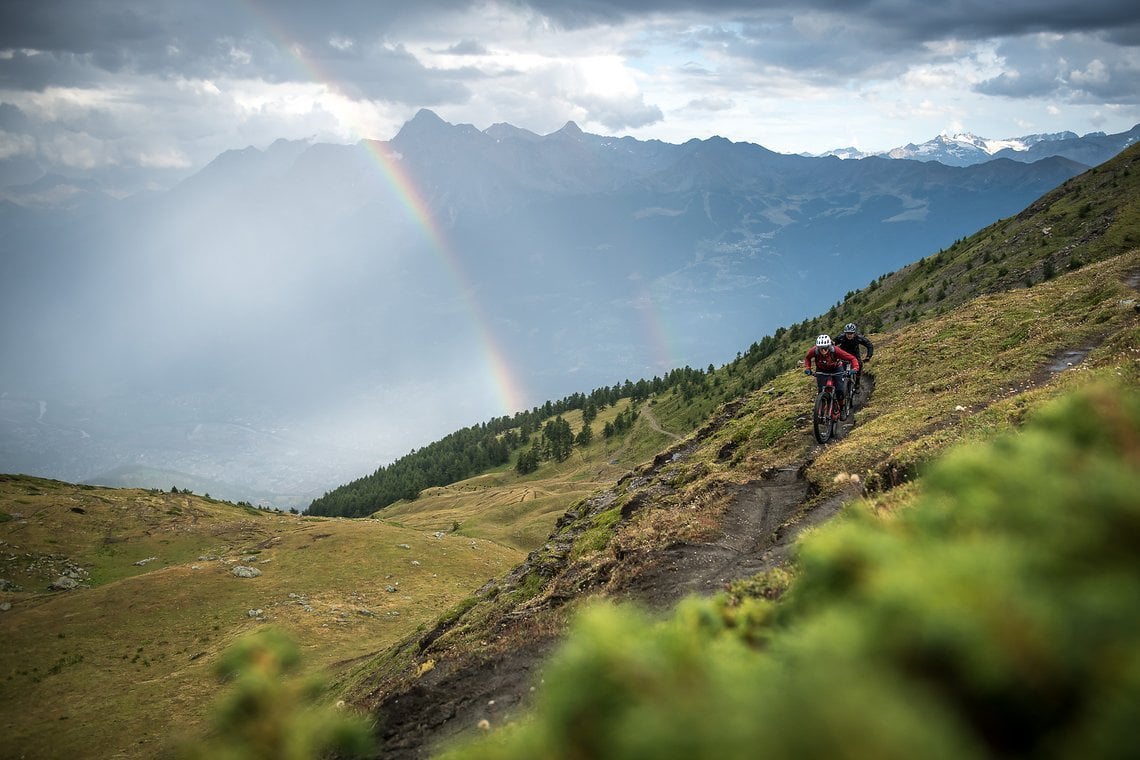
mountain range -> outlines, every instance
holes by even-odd
[[[1014,138],[996,139],[980,137],[970,133],[946,133],[920,144],[912,143],[885,151],[873,153],[864,152],[854,148],[834,149],[820,155],[832,155],[846,159],[859,159],[873,156],[924,161],[934,161],[950,166],[968,166],[1004,157],[1016,161],[1031,162],[1052,156],[1061,156],[1091,166],[1103,163],[1140,139],[1140,124],[1126,132],[1109,135],[1102,132],[1093,132],[1080,136],[1071,131],[1043,134],[1033,134]]]
[[[1035,134],[995,139],[966,132],[944,133],[922,143],[910,143],[884,151],[870,152],[853,147],[836,148],[817,154],[802,153],[804,157],[836,157],[844,159],[859,159],[873,157],[939,162],[949,166],[967,166],[1001,158],[1029,163],[1053,156],[1061,156],[1089,166],[1099,165],[1140,139],[1140,124],[1123,133],[1092,132],[1081,135],[1071,131]],[[90,204],[101,204],[122,196],[122,192],[107,189],[116,185],[118,175],[103,177],[94,172],[72,177],[43,172],[35,163],[27,160],[0,159],[0,202],[9,202],[27,208],[70,208]],[[500,122],[483,131],[496,139],[519,139],[540,143],[544,136]],[[308,141],[280,141],[266,150],[266,154],[291,143],[299,148],[309,145]],[[232,152],[249,158],[254,147]],[[578,129],[571,121],[566,127],[572,131]]]
[[[676,367],[719,365],[762,336],[839,301],[845,293],[1019,209],[1089,166],[1058,154],[1029,163],[1002,158],[969,166],[872,157],[857,161],[777,154],[757,145],[714,138],[675,144],[585,134],[572,123],[544,137],[503,123],[481,131],[420,111],[392,140],[340,145],[291,141],[227,152],[171,190],[118,199],[53,177],[7,192],[0,214],[5,234],[1,244],[0,470],[119,485],[192,486],[221,497],[300,507],[325,490],[468,423],[525,409],[572,392],[662,374]],[[1106,139],[1088,135],[1076,142],[1108,151]]]

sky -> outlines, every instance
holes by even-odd
[[[589,133],[676,142],[719,136],[787,153],[818,153],[851,146],[871,153],[963,130],[992,140],[1055,131],[1120,133],[1140,122],[1140,5],[1134,0],[718,0],[504,0],[498,3],[463,0],[325,0],[7,0],[0,5],[0,170],[31,166],[69,176],[95,175],[124,185],[168,182],[199,169],[224,150],[266,146],[280,138],[352,144],[363,137],[388,140],[422,107],[450,122],[484,129],[501,121],[545,135],[572,121]]]

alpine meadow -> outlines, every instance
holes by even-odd
[[[93,758],[222,757],[518,758],[869,757],[1127,757],[1136,754],[1134,724],[1140,689],[1140,145],[1088,170],[1062,158],[1049,164],[1052,189],[934,249],[909,248],[903,234],[891,240],[890,262],[813,315],[740,343],[734,359],[595,385],[526,411],[469,425],[316,497],[305,514],[173,488],[117,489],[14,474],[0,476],[0,708],[5,756]],[[851,416],[827,445],[813,438],[811,412],[817,384],[801,371],[809,345],[855,321],[875,345]],[[686,160],[717,168],[800,163],[712,142],[690,146]],[[916,185],[946,172],[867,159],[845,172],[929,171]],[[1027,182],[1022,167],[976,168],[976,181]],[[450,130],[426,114],[404,140]],[[549,198],[550,217],[573,200]],[[644,194],[663,192],[667,171]]]

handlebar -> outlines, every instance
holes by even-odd
[[[852,370],[842,370],[835,372],[828,372],[814,371],[809,369],[805,370],[805,374],[823,376],[849,376]]]

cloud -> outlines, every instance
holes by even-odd
[[[489,54],[489,49],[476,40],[470,39],[465,39],[449,47],[445,52],[452,55],[469,56],[477,56]]]
[[[640,96],[626,97],[587,96],[579,99],[579,103],[586,111],[590,121],[601,124],[610,130],[619,131],[651,125],[663,119],[662,110],[656,106],[646,104]]]
[[[0,131],[12,133],[21,133],[25,134],[29,133],[30,121],[25,113],[16,106],[10,103],[0,102]]]
[[[403,103],[419,107],[446,102],[461,102],[469,98],[469,91],[461,80],[468,77],[457,71],[442,71],[427,68],[402,44],[374,44],[366,47],[356,45],[346,49],[337,49],[328,44],[318,50],[310,51],[294,50],[297,65],[302,71],[298,78],[320,81],[351,98],[359,98]]]
[[[1072,102],[1140,103],[1140,51],[1118,48],[1098,36],[1079,35],[1035,35],[1020,39],[1003,41],[996,49],[1004,70],[998,75],[977,84],[976,89],[980,93],[1010,98],[1053,97]]]
[[[798,142],[791,150],[822,150],[835,145],[805,145],[803,139],[826,140],[825,123],[803,124],[843,109],[849,123],[834,130],[849,142],[857,121],[886,135],[898,127],[883,120],[901,112],[925,119],[907,139],[922,139],[954,118],[978,132],[1009,105],[1009,132],[1032,111],[1052,123],[1076,111],[1140,118],[1140,19],[1131,0],[1015,0],[999,3],[927,3],[914,0],[566,0],[423,0],[417,3],[200,0],[193,4],[175,0],[44,0],[0,4],[0,100],[19,108],[36,128],[38,157],[106,166],[200,166],[225,149],[305,137],[334,141],[390,137],[421,107],[431,108],[448,121],[486,126],[505,121],[542,134],[574,119],[583,129],[678,141],[714,133],[765,144],[771,136]],[[1015,110],[1012,104],[1032,97],[1067,106],[1054,117],[1043,104]],[[7,141],[8,150],[30,150],[26,141]]]
[[[1003,72],[992,78],[980,83],[975,87],[975,91],[983,94],[1019,98],[1048,96],[1056,92],[1059,84],[1056,68],[1039,68],[1033,71],[1018,71],[1014,70]]]
[[[288,51],[296,49],[332,64],[322,50],[383,52],[383,42],[421,33],[448,18],[474,19],[487,14],[503,14],[507,8],[534,14],[528,23],[539,33],[545,22],[569,30],[654,22],[663,18],[700,19],[757,30],[740,39],[761,38],[770,42],[751,51],[766,62],[797,68],[796,62],[815,68],[836,57],[849,62],[916,48],[929,41],[952,39],[975,40],[1015,37],[1044,32],[1102,34],[1110,44],[1135,45],[1140,35],[1140,18],[1128,0],[1089,0],[1076,5],[1069,0],[1020,0],[980,4],[910,2],[886,0],[852,3],[835,0],[804,0],[755,3],[748,0],[627,0],[609,3],[596,0],[531,0],[504,5],[463,0],[426,0],[416,3],[311,3],[294,0],[271,3],[238,3],[210,0],[189,4],[174,0],[91,0],[73,4],[51,0],[39,3],[5,3],[0,11],[0,50],[29,49],[58,58],[77,56],[103,71],[192,76],[260,76],[275,81],[290,81],[301,75],[291,71]],[[485,49],[477,37],[468,35],[452,44],[454,53],[470,54]],[[42,80],[28,78],[25,86],[42,86]],[[32,78],[36,71],[23,69],[19,73]],[[808,45],[793,52],[791,42]]]
[[[1134,3],[1129,0],[1091,0],[1077,4],[1067,0],[1007,0],[1001,3],[923,2],[919,0],[866,0],[862,2],[843,0],[781,0],[758,2],[743,0],[621,0],[612,3],[594,0],[528,0],[526,4],[567,28],[574,28],[613,24],[640,17],[700,13],[707,16],[761,19],[785,16],[814,16],[822,14],[846,21],[849,27],[887,29],[894,36],[919,41],[954,37],[972,39],[1013,36],[1042,31],[1066,32],[1100,30],[1122,34],[1140,29]]]
[[[734,107],[735,103],[731,98],[723,97],[703,97],[691,100],[686,107],[692,110],[713,113],[730,109]]]
[[[0,88],[22,90],[42,91],[52,86],[94,86],[101,80],[100,72],[90,63],[88,57],[69,53],[48,52],[25,48],[0,50]]]

